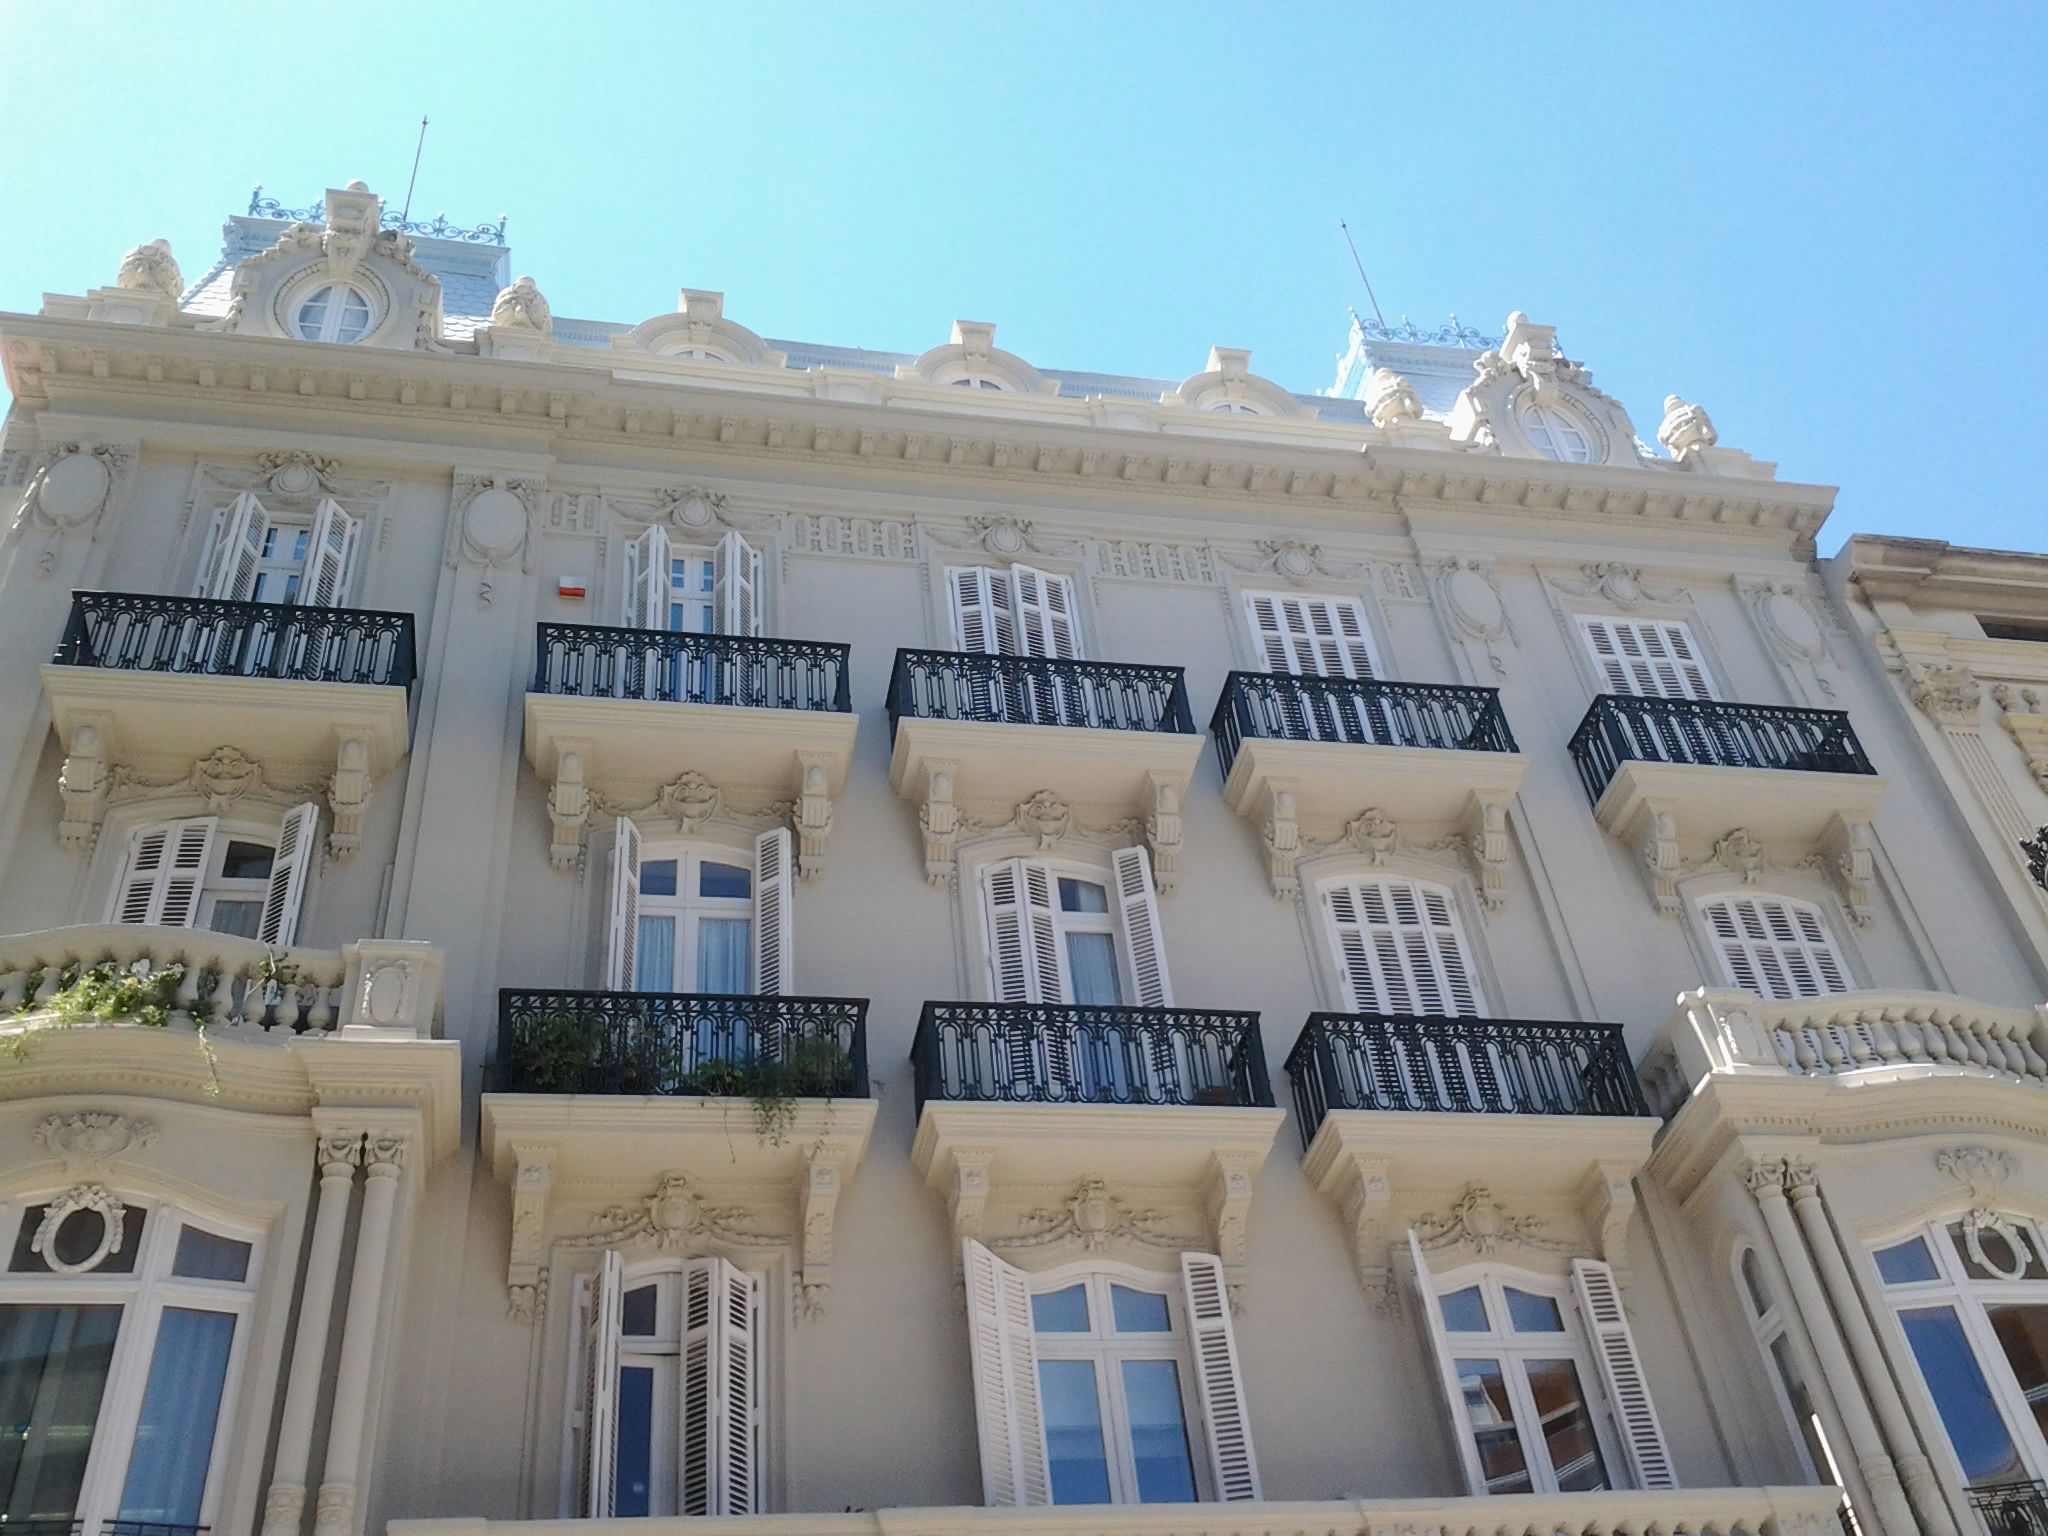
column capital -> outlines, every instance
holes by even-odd
[[[370,1178],[396,1179],[412,1150],[412,1137],[385,1130],[369,1132],[365,1145],[363,1156]]]
[[[316,1162],[322,1177],[349,1179],[362,1160],[364,1133],[360,1130],[324,1131],[319,1137],[315,1149]]]
[[[1784,1157],[1774,1154],[1745,1160],[1740,1167],[1740,1174],[1749,1190],[1760,1202],[1783,1198],[1786,1175],[1787,1161]]]

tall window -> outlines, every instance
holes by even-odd
[[[205,1225],[170,1206],[125,1202],[98,1186],[83,1186],[44,1203],[5,1206],[13,1245],[0,1296],[0,1529],[100,1531],[109,1520],[168,1527],[152,1536],[202,1529],[212,1521],[224,1445],[219,1430],[235,1377],[256,1274],[254,1238]]]
[[[254,494],[244,493],[216,514],[197,595],[223,600],[330,607],[346,604],[357,558],[361,523],[330,498],[321,500],[309,519],[273,515]]]
[[[761,552],[736,532],[728,532],[709,550],[674,546],[667,529],[656,523],[627,544],[623,624],[629,628],[681,633],[757,636],[762,633],[761,593],[763,564]]]
[[[1728,985],[1750,991],[1768,1000],[1789,1000],[1851,991],[1848,971],[1820,908],[1787,897],[1735,894],[1702,900],[1697,908]]]
[[[609,990],[654,993],[782,995],[790,991],[792,840],[787,828],[772,829],[757,836],[750,862],[741,851],[709,845],[663,844],[644,847],[640,831],[628,817],[614,821],[604,983]]]
[[[1427,882],[1396,878],[1362,878],[1327,882],[1320,889],[1320,908],[1345,999],[1352,1012],[1457,1016],[1481,1016],[1486,1008],[1450,890]]]
[[[132,832],[109,896],[106,922],[205,929],[286,948],[294,942],[316,843],[319,807],[309,802],[286,813],[280,830],[267,835],[242,826],[224,830],[219,817],[190,818],[138,827]]]
[[[1936,1224],[1875,1252],[1876,1266],[1967,1485],[1977,1487],[2028,1479],[2048,1479],[2048,1236],[2040,1223],[2023,1217],[1972,1217]]]
[[[1182,1254],[1180,1282],[1117,1266],[1072,1266],[1042,1275],[1028,1274],[969,1238],[963,1241],[985,1499],[991,1505],[1146,1503],[1260,1498],[1220,1258],[1204,1254]]]
[[[1003,568],[976,566],[949,568],[946,574],[955,646],[963,652],[1027,656],[1061,660],[1078,659],[1082,654],[1078,606],[1073,578],[1019,564]]]
[[[1688,626],[1681,622],[1581,615],[1579,621],[1580,632],[1609,693],[1656,698],[1711,700],[1717,697],[1714,682]]]
[[[1380,674],[1363,603],[1353,598],[1247,591],[1243,598],[1250,634],[1270,673],[1369,679]]]
[[[994,1001],[1150,1006],[1171,1006],[1149,855],[1138,847],[1113,852],[1107,880],[1099,869],[1028,859],[1005,860],[984,866],[982,877],[991,997]]]
[[[1786,1324],[1783,1310],[1754,1247],[1743,1246],[1736,1260],[1736,1274],[1748,1321],[1803,1466],[1810,1480],[1843,1486],[1843,1481]]]

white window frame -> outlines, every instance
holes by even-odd
[[[1332,872],[1305,882],[1313,893],[1313,919],[1324,956],[1328,994],[1338,1012],[1412,1014],[1436,1017],[1491,1017],[1488,985],[1473,934],[1477,931],[1466,920],[1457,888],[1393,870]],[[1384,928],[1369,920],[1374,894],[1395,921]],[[1403,900],[1410,904],[1418,921],[1400,921]],[[1359,922],[1346,923],[1343,908],[1348,897]],[[1361,983],[1369,980],[1378,992],[1371,996]]]
[[[356,344],[374,333],[381,319],[377,298],[366,289],[342,279],[315,280],[292,298],[290,331],[292,339],[332,344]],[[304,313],[314,300],[329,295],[317,335],[305,335]],[[351,335],[342,336],[343,320],[351,298],[359,301],[365,314],[362,328]]]
[[[1707,892],[1692,898],[1697,932],[1724,985],[1753,993],[1769,1001],[1795,1001],[1846,994],[1859,989],[1849,956],[1826,909],[1820,904],[1773,890],[1745,886],[1738,889]],[[1729,933],[1724,936],[1717,913],[1724,914]],[[1803,978],[1810,978],[1819,989],[1804,989]]]
[[[765,564],[762,551],[736,531],[727,531],[713,545],[677,544],[665,526],[654,523],[624,542],[620,624],[626,628],[663,633],[700,634],[758,637],[764,633]],[[678,627],[676,608],[697,608],[711,621],[709,629]]]
[[[257,900],[263,905],[255,940],[281,949],[295,944],[319,850],[319,806],[308,801],[285,812],[276,826],[264,827],[247,821],[201,816],[138,824],[130,828],[110,880],[103,922],[209,930],[207,919],[221,900]],[[231,842],[265,844],[274,852],[270,874],[261,879],[228,879],[222,871]]]
[[[942,572],[948,633],[952,648],[964,653],[1030,657],[1057,660],[1084,660],[1088,655],[1079,581],[1074,574],[1014,562],[1004,565],[974,564],[944,566]]]
[[[1575,402],[1561,400],[1549,391],[1540,398],[1525,390],[1519,393],[1512,408],[1518,428],[1536,451],[1553,462],[1564,464],[1592,464],[1601,462],[1604,456],[1603,433],[1587,412]],[[1557,440],[1557,428],[1568,430],[1579,439],[1583,454],[1571,451],[1570,446]]]
[[[84,1531],[97,1531],[105,1521],[118,1518],[163,1312],[167,1306],[232,1315],[235,1321],[197,1523],[215,1525],[224,1491],[222,1474],[235,1449],[240,1393],[250,1351],[253,1317],[264,1272],[264,1232],[259,1228],[185,1207],[171,1201],[115,1189],[124,1206],[146,1212],[134,1268],[130,1273],[16,1273],[6,1267],[29,1209],[56,1201],[64,1191],[55,1187],[0,1199],[0,1305],[119,1305],[123,1308],[74,1515]],[[172,1276],[178,1235],[185,1226],[250,1246],[244,1281],[235,1283]]]
[[[989,858],[978,864],[971,884],[982,958],[981,988],[990,1001],[1067,1004],[1073,1001],[1065,938],[1072,933],[1110,933],[1115,937],[1120,998],[1120,1007],[1171,1007],[1172,999],[1149,851],[1139,846],[1114,851],[1105,866],[1072,858]],[[1059,906],[1058,881],[1065,876],[1103,888],[1109,910],[1105,913],[1068,913]],[[1006,963],[1003,947],[1009,906],[995,886],[1006,870],[1015,881],[1021,902],[1019,937],[1022,963]]]
[[[671,917],[675,923],[675,971],[668,980],[698,975],[701,947],[699,929],[703,919],[745,918],[749,925],[749,984],[745,991],[752,996],[754,981],[752,926],[755,920],[753,859],[748,853],[718,845],[689,842],[642,842],[639,865],[644,876],[648,864],[672,859],[677,865],[677,895],[655,896],[640,891],[636,918]],[[740,869],[748,875],[749,893],[746,897],[705,897],[696,894],[700,869],[707,862]],[[660,993],[696,993],[697,986],[651,985],[651,977],[635,974],[636,989]],[[636,936],[636,952],[645,953]]]
[[[1242,589],[1239,603],[1257,669],[1277,674],[1357,679],[1381,679],[1387,675],[1366,602],[1357,595]]]
[[[1608,613],[1577,613],[1574,621],[1584,655],[1598,683],[1596,693],[1679,700],[1716,701],[1723,697],[1715,674],[1691,622],[1682,619],[1629,617]]]
[[[744,908],[750,918],[751,987],[748,996],[788,995],[794,991],[794,840],[788,828],[770,828],[754,838],[751,856],[743,846],[699,840],[647,841],[631,817],[615,817],[607,876],[602,983],[604,990],[668,992],[668,988],[641,988],[638,925],[644,901],[653,900],[678,917],[676,961],[695,974],[695,916],[736,915]],[[680,894],[684,881],[706,860],[750,870],[751,895],[747,899],[686,897]],[[646,861],[673,857],[679,861],[677,898],[645,898],[639,890],[641,868]]]
[[[1738,1243],[1731,1256],[1730,1267],[1734,1292],[1758,1350],[1761,1367],[1783,1418],[1788,1440],[1802,1469],[1810,1482],[1846,1487],[1811,1385],[1818,1378],[1808,1362],[1803,1342],[1792,1330],[1781,1295],[1778,1277],[1766,1271],[1764,1256],[1757,1246],[1746,1241]],[[1775,1347],[1781,1342],[1791,1355],[1813,1413],[1809,1423],[1802,1424]],[[1817,1446],[1822,1462],[1816,1463],[1813,1448]]]
[[[287,581],[296,572],[298,584],[288,596],[259,599],[280,605],[334,608],[348,605],[362,545],[362,522],[331,497],[322,497],[311,513],[274,512],[252,493],[245,492],[215,510],[196,584],[196,596],[227,601],[256,601],[260,578],[267,573]],[[306,550],[287,560],[265,554],[267,544],[304,534]]]

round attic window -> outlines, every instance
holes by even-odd
[[[1005,391],[1009,387],[1002,382],[985,375],[970,374],[949,381],[951,386],[978,390]]]
[[[1237,399],[1223,399],[1205,405],[1205,409],[1212,413],[1254,416],[1262,416],[1268,413],[1263,408],[1250,402]]]
[[[723,351],[699,345],[685,345],[663,350],[662,355],[680,360],[701,361],[725,364],[731,363],[735,360]]]
[[[1553,400],[1524,402],[1515,415],[1530,444],[1547,457],[1560,463],[1589,463],[1594,460],[1597,428],[1575,407]]]
[[[359,340],[371,330],[373,311],[368,295],[347,283],[331,283],[314,290],[298,307],[295,327],[301,339],[344,344]]]

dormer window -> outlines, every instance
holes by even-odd
[[[1530,443],[1548,458],[1561,463],[1591,463],[1595,456],[1593,428],[1573,408],[1554,401],[1525,402],[1517,412],[1519,422]]]
[[[358,341],[371,330],[373,315],[370,299],[363,291],[347,283],[330,283],[317,288],[299,305],[295,322],[299,337],[306,340],[345,344]]]
[[[983,375],[967,375],[950,381],[950,386],[977,390],[1006,391],[1009,387],[999,380]]]
[[[688,345],[671,349],[664,349],[663,355],[680,360],[709,362],[723,364],[733,363],[734,359],[722,351],[708,347]]]
[[[1262,407],[1246,401],[1234,399],[1223,399],[1207,405],[1205,409],[1212,413],[1254,416],[1262,416],[1268,414]]]

